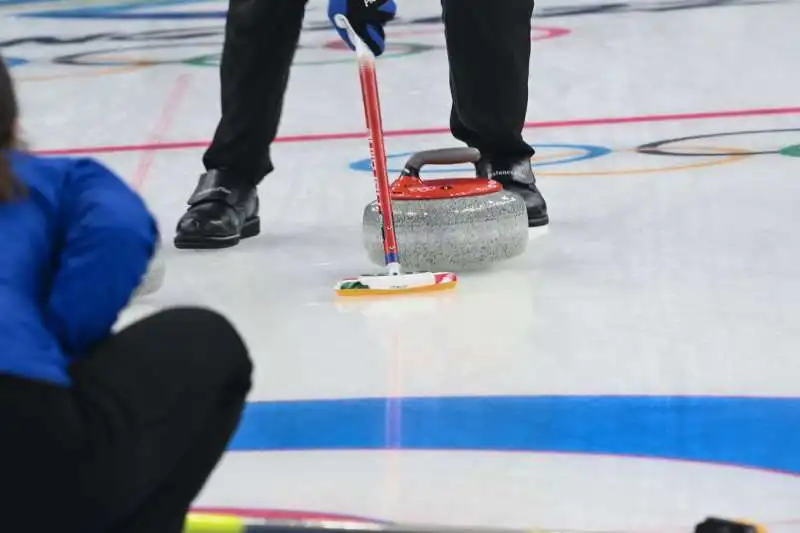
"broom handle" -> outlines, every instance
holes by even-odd
[[[382,219],[385,262],[391,276],[401,273],[399,252],[394,224],[390,184],[387,165],[387,158],[384,140],[379,93],[374,54],[356,33],[345,16],[339,14],[334,18],[337,26],[347,31],[349,37],[355,48],[359,66],[361,88],[367,127],[369,135],[370,151],[378,203]]]

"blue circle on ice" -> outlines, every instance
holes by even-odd
[[[230,446],[231,451],[381,450],[386,449],[558,453],[655,458],[738,466],[800,475],[800,426],[797,422],[800,411],[800,397],[650,396],[581,396],[557,395],[552,396],[404,397],[257,402],[248,404],[240,426]]]
[[[4,58],[5,62],[9,68],[13,68],[27,64],[29,61],[25,59],[21,58],[11,57]]]
[[[584,153],[550,161],[532,163],[535,168],[567,164],[601,157],[610,154],[612,150],[606,147],[591,145],[569,144],[539,144],[533,148],[538,149],[558,149],[579,150]],[[405,160],[415,152],[392,153],[387,156],[389,164],[388,172],[393,173],[402,172]],[[439,174],[462,173],[473,171],[473,167],[467,166],[449,166],[445,168],[436,169],[430,166],[424,170],[425,174]],[[371,161],[368,157],[351,163],[350,168],[357,171],[371,172]],[[397,166],[391,166],[397,159],[401,160]]]

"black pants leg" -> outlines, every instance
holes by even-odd
[[[514,158],[533,156],[533,150],[523,139],[522,135],[528,104],[528,84],[532,21],[534,0],[442,0],[443,12],[450,69],[450,79],[453,104],[451,115],[451,130],[456,138],[480,150],[487,157]]]
[[[273,169],[270,154],[270,147],[277,134],[291,67],[302,27],[306,0],[229,0],[224,45],[220,70],[222,115],[212,142],[203,159],[206,169],[228,170],[230,174],[257,184]]]
[[[118,334],[88,361],[73,370],[76,392],[89,408],[89,417],[94,423],[88,428],[95,439],[100,435],[98,459],[90,470],[93,474],[90,490],[103,490],[109,502],[109,533],[180,533],[186,512],[220,458],[239,421],[250,385],[252,367],[245,346],[232,326],[222,317],[212,312],[198,309],[174,309],[148,318]]]
[[[39,509],[50,505],[43,497],[55,500],[63,516],[42,516],[41,529],[28,527],[24,530],[96,533],[180,533],[188,508],[215,467],[238,424],[250,385],[251,363],[241,339],[226,320],[213,312],[197,309],[174,309],[149,317],[121,332],[72,369],[74,387],[55,391],[37,406],[38,424],[16,424],[13,430],[3,422],[21,443],[36,438],[30,449],[49,458],[46,470],[34,469],[43,488],[35,502]],[[28,397],[43,398],[42,385],[27,383]],[[37,457],[22,452],[21,461],[36,465]],[[34,508],[24,497],[18,504]],[[14,394],[19,402],[22,393]]]
[[[87,512],[78,509],[77,500],[74,496],[76,480],[80,480],[81,470],[75,467],[78,458],[87,457],[83,419],[69,389],[47,383],[21,379],[13,376],[0,375],[0,425],[3,429],[0,441],[0,468],[3,490],[2,512],[3,516],[2,531],[23,531],[31,533],[63,531],[68,533],[77,532],[75,528],[68,525],[74,523]],[[94,533],[90,528],[86,533]]]

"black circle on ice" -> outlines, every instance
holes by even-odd
[[[769,133],[792,132],[799,132],[800,128],[787,128],[785,129],[771,129],[739,131],[689,136],[656,141],[644,144],[636,148],[636,151],[643,154],[668,156],[689,157],[724,157],[748,155],[756,155],[779,154],[783,148],[764,151],[730,152],[682,152],[675,150],[668,150],[662,149],[663,146],[679,142],[747,135]]]

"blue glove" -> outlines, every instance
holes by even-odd
[[[346,31],[335,25],[335,15],[343,15],[347,17],[354,31],[368,46],[376,56],[381,55],[385,48],[385,36],[384,25],[395,17],[397,8],[394,0],[329,0],[328,16],[341,37],[351,49],[354,49],[353,43],[351,43]]]

